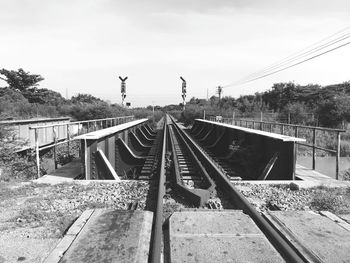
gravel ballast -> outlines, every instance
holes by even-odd
[[[319,187],[305,188],[296,188],[294,184],[273,185],[241,183],[233,184],[248,200],[258,211],[262,212],[268,210],[297,210],[301,211],[310,210],[326,210],[337,214],[348,213],[350,212],[350,188],[328,188],[323,186]]]
[[[80,215],[85,209],[102,208],[109,208],[126,210],[132,202],[138,201],[138,205],[137,209],[142,210],[148,206],[149,183],[144,181],[123,181],[119,183],[112,182],[71,183],[52,185],[29,183],[1,183],[0,188],[0,263],[5,262],[41,262],[56,245],[65,232],[69,227]]]

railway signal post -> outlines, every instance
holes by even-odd
[[[123,78],[119,76],[119,78],[121,81],[121,92],[122,102],[122,106],[124,106],[124,100],[126,96],[126,85],[125,81],[129,78],[127,77]]]
[[[186,100],[185,102],[187,90],[186,87],[186,82],[184,78],[182,77],[179,78],[182,80],[182,90],[183,106],[183,110],[185,110],[185,108]]]

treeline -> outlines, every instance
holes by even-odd
[[[69,99],[62,97],[60,93],[44,88],[39,88],[39,83],[44,79],[41,75],[31,74],[22,69],[16,70],[1,69],[0,78],[8,84],[0,89],[0,119],[23,119],[37,117],[47,117],[70,116],[76,120],[82,120],[103,118],[127,115],[131,114],[141,118],[153,116],[154,111],[156,116],[155,121],[159,120],[162,115],[161,112],[177,112],[179,118],[187,124],[192,122],[196,118],[202,118],[204,114],[215,116],[220,115],[225,117],[248,118],[259,119],[263,116],[263,120],[287,122],[296,124],[315,125],[327,127],[340,127],[350,120],[350,82],[346,82],[323,87],[319,85],[312,84],[304,86],[292,83],[275,83],[270,90],[252,95],[247,95],[236,98],[226,96],[220,99],[213,95],[209,100],[192,97],[187,103],[186,110],[182,112],[182,104],[172,105],[130,109],[124,108],[117,104],[110,104],[89,94],[79,94]]]
[[[44,88],[39,88],[39,82],[45,79],[41,75],[31,74],[21,69],[15,71],[3,69],[0,72],[0,78],[6,82],[7,86],[0,88],[0,119],[4,120],[9,119],[23,119],[39,117],[49,117],[70,116],[76,120],[83,120],[105,118],[125,115],[130,114],[127,109],[115,104],[110,104],[100,99],[88,94],[79,94],[69,99],[65,99],[60,93]]]
[[[259,118],[264,115],[264,119],[298,124],[317,125],[327,127],[341,127],[346,122],[350,120],[350,82],[322,87],[319,85],[312,84],[304,86],[290,82],[288,83],[275,83],[271,89],[265,92],[242,96],[236,99],[228,96],[224,97],[219,101],[219,98],[215,96],[211,97],[208,101],[204,99],[192,98],[186,106],[186,110],[182,114],[182,120],[188,123],[195,118],[202,117],[205,111],[207,115],[219,115],[227,117],[232,117],[234,115],[241,118]]]

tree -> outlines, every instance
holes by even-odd
[[[287,122],[287,120],[289,120],[291,124],[301,124],[305,125],[309,123],[310,121],[310,117],[308,113],[309,111],[305,104],[301,102],[295,102],[293,103],[288,103],[282,110],[279,114],[278,117],[281,122]]]
[[[35,87],[32,88],[30,88],[23,92],[21,93],[25,96],[24,97],[28,99],[29,103],[36,103],[50,105],[57,106],[65,103],[66,101],[59,92],[55,92],[55,91],[43,88],[44,89],[39,89]]]
[[[21,68],[16,71],[14,70],[8,70],[4,68],[0,70],[0,75],[2,75],[3,77],[0,76],[0,79],[5,80],[3,81],[7,82],[9,88],[17,90],[22,92],[32,87],[35,87],[39,85],[38,83],[44,79],[41,75],[35,74],[31,74],[28,72],[26,72]]]
[[[100,99],[89,94],[80,94],[80,92],[77,96],[73,96],[71,99],[72,103],[77,104],[87,103],[88,104],[94,104],[103,102],[104,101]]]
[[[335,96],[325,101],[321,104],[319,105],[318,110],[318,115],[319,121],[322,126],[331,127],[339,127],[342,123],[342,122],[346,120],[349,121],[350,119],[350,97],[344,93],[345,94]]]

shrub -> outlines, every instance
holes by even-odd
[[[350,181],[350,169],[348,169],[344,171],[341,175],[342,179],[345,181]]]
[[[35,175],[35,165],[33,156],[23,157],[17,154],[16,151],[21,147],[21,143],[15,140],[16,138],[12,135],[11,131],[1,126],[0,127],[0,181],[9,181],[15,179],[21,179],[19,180],[28,179],[32,179]]]
[[[342,197],[331,191],[326,191],[322,190],[317,193],[313,198],[310,204],[312,209],[319,211],[324,211],[322,210],[328,211],[335,212],[339,210],[343,203],[342,201]]]

